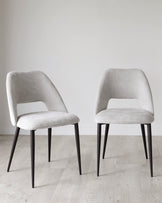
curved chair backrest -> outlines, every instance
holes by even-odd
[[[101,112],[99,111],[105,110],[110,99],[137,99],[140,103],[143,109],[144,109],[152,113],[154,113],[153,103],[151,91],[148,81],[143,71],[138,69],[110,69],[108,70],[107,70],[101,83],[101,84],[97,101],[96,113]]]
[[[48,77],[43,72],[39,71],[33,71],[31,72],[9,72],[7,75],[6,85],[8,102],[10,115],[11,123],[15,126],[17,122],[17,104],[27,103],[32,102],[44,102],[48,110],[59,111],[67,112],[66,106],[65,105],[59,93],[54,85]]]

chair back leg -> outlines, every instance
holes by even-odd
[[[48,128],[48,162],[50,162],[51,158],[51,140],[52,136],[51,138],[52,132],[52,128]]]
[[[97,176],[99,176],[100,161],[100,154],[101,140],[101,124],[97,124]]]
[[[35,131],[33,130],[30,131],[31,141],[31,172],[32,184],[32,188],[34,188],[34,182],[35,168]]]
[[[102,158],[104,159],[105,158],[105,154],[107,141],[109,129],[109,124],[106,124],[105,128],[105,132],[104,143],[103,150],[103,154]]]
[[[148,141],[149,153],[150,165],[150,169],[151,177],[153,177],[153,164],[152,149],[152,133],[151,124],[147,124],[148,136]]]
[[[146,141],[145,128],[144,124],[141,124],[141,129],[143,141],[144,146],[145,154],[146,159],[148,159],[147,148]]]

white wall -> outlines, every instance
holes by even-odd
[[[4,128],[8,129],[7,128],[6,122],[8,122],[8,112],[6,103],[6,99],[5,82],[5,67],[6,69],[5,60],[5,28],[4,19],[5,15],[4,6],[4,2],[0,0],[0,134],[6,129]]]
[[[155,115],[156,119],[153,126],[154,134],[158,135],[162,135],[162,93],[161,89],[162,83],[162,1],[158,0],[74,0],[0,0],[3,4],[1,8],[3,12],[0,16],[4,34],[1,38],[3,50],[1,54],[2,59],[1,64],[0,84],[1,88],[0,107],[1,114],[0,129],[0,133],[14,133],[9,120],[6,96],[4,96],[5,88],[4,80],[7,72],[12,70],[21,71],[26,71],[38,69],[43,71],[49,75],[61,93],[69,110],[77,114],[81,119],[81,134],[95,134],[96,130],[96,126],[93,119],[96,93],[100,78],[106,68],[140,68],[144,70],[148,77],[153,93],[155,108]],[[111,134],[140,134],[138,126],[118,126],[116,125],[111,128]],[[70,134],[74,131],[68,126],[67,128],[54,129],[56,134]],[[38,104],[37,109],[41,108]],[[39,132],[44,134],[44,131]]]

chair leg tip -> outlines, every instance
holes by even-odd
[[[83,169],[79,168],[79,175],[82,175],[82,170]]]

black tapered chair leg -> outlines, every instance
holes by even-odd
[[[105,132],[104,143],[103,150],[103,154],[102,158],[104,159],[105,158],[105,154],[107,141],[109,129],[109,124],[106,124],[105,128]]]
[[[152,135],[151,124],[147,124],[148,136],[148,143],[149,153],[150,165],[150,169],[151,177],[153,177],[153,164],[152,149]]]
[[[97,124],[97,176],[99,176],[100,161],[100,154],[101,140],[101,124]]]
[[[48,162],[50,162],[51,158],[51,140],[52,132],[52,128],[48,128]]]
[[[31,172],[32,184],[32,188],[34,188],[34,182],[35,168],[35,131],[33,130],[30,131],[31,141]]]
[[[75,133],[76,144],[77,152],[78,161],[79,169],[79,174],[81,175],[82,174],[81,163],[80,147],[80,143],[79,132],[79,126],[77,122],[75,125],[74,123]]]
[[[10,157],[8,165],[7,172],[9,172],[11,164],[15,149],[19,134],[20,128],[17,127],[15,132],[15,136],[13,142],[12,149],[11,150]]]
[[[143,141],[144,146],[145,154],[146,159],[148,159],[147,148],[146,139],[145,128],[144,124],[141,124],[141,129]]]

